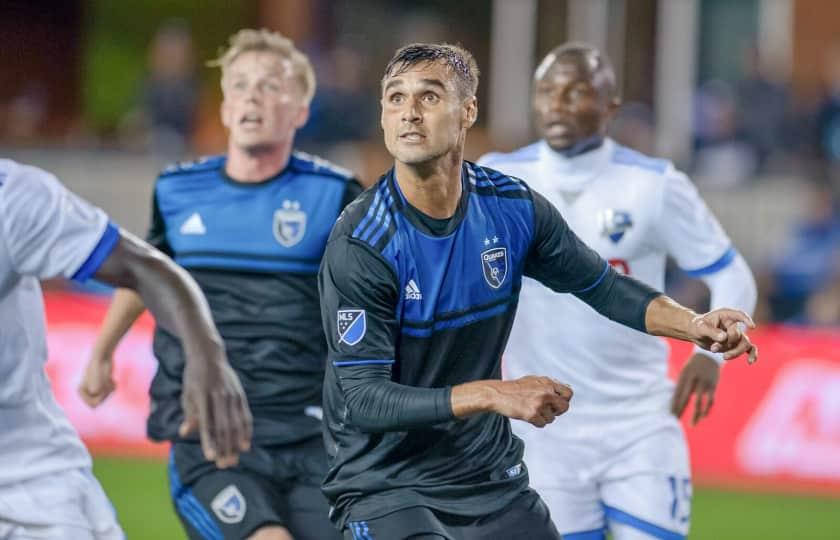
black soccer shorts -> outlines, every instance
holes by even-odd
[[[279,525],[288,529],[296,540],[337,540],[342,537],[328,518],[329,505],[320,490],[320,484],[326,473],[326,457],[321,437],[317,437],[302,443],[280,446],[253,446],[251,450],[240,455],[239,466],[221,470],[205,459],[199,443],[181,442],[173,444],[169,466],[169,479],[172,498],[177,513],[188,535],[191,540],[243,540],[263,526]]]

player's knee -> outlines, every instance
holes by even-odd
[[[258,529],[248,537],[248,540],[293,540],[292,536],[286,528],[275,525],[263,526]]]

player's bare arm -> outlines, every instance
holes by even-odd
[[[724,359],[729,360],[748,353],[748,363],[754,363],[758,358],[758,350],[743,330],[741,325],[751,328],[756,327],[751,317],[742,311],[724,308],[714,310],[700,316],[693,311],[682,306],[667,296],[662,295],[652,300],[649,304],[645,314],[645,323],[648,334],[669,337],[692,342],[706,350],[717,353],[724,353]]]
[[[97,279],[112,285],[135,290],[155,317],[159,325],[181,338],[186,355],[183,398],[185,420],[181,428],[182,437],[198,428],[206,458],[215,461],[220,468],[237,464],[239,452],[249,449],[252,428],[250,411],[239,380],[229,365],[221,339],[212,321],[206,300],[191,277],[167,257],[131,234],[122,231],[117,245],[95,275]]]
[[[555,418],[568,410],[573,393],[570,387],[548,377],[536,376],[529,376],[509,381],[486,380],[470,382],[452,387],[451,402],[453,416],[461,418],[484,412],[494,412],[510,418],[526,421],[537,427],[542,427],[553,422]]]
[[[107,312],[100,331],[94,343],[93,348],[78,389],[81,398],[91,407],[95,407],[101,404],[116,388],[116,384],[113,378],[113,357],[118,344],[145,309],[145,305],[141,297],[134,290],[120,288],[116,290],[111,304]]]

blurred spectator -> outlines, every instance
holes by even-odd
[[[807,324],[812,322],[811,317],[818,316],[823,322],[831,316],[831,308],[824,300],[814,301],[817,296],[834,289],[840,266],[840,205],[828,186],[822,185],[812,193],[809,208],[803,221],[795,226],[780,252],[770,264],[770,272],[764,281],[770,313],[772,320]]]
[[[317,60],[318,81],[319,85],[310,107],[310,117],[305,127],[296,134],[296,141],[306,147],[317,146],[312,152],[324,152],[327,147],[346,142],[363,140],[375,134],[374,128],[378,127],[377,109],[378,105],[377,100],[365,86],[367,73],[362,55],[350,46],[338,46]]]
[[[178,159],[186,153],[193,130],[199,94],[199,84],[196,74],[196,67],[192,35],[186,23],[179,20],[172,20],[165,23],[158,29],[150,43],[148,61],[149,72],[143,86],[140,107],[129,112],[121,123],[121,139],[128,146],[150,148],[164,160]]]
[[[694,123],[695,159],[693,171],[698,183],[708,187],[724,188],[743,183],[754,175],[756,168],[756,160],[749,147],[737,139],[737,102],[734,91],[729,84],[722,80],[711,80],[702,84],[698,90],[695,99]]]
[[[737,86],[738,115],[738,133],[754,154],[757,174],[765,172],[768,160],[772,153],[781,147],[782,136],[785,132],[785,123],[788,106],[788,94],[785,85],[773,80],[764,72],[758,50],[755,46],[748,46],[744,54],[744,77]]]
[[[655,129],[653,113],[651,109],[647,104],[636,102],[628,102],[619,108],[609,126],[610,136],[621,144],[644,154],[651,155],[655,153]]]
[[[826,70],[826,92],[823,100],[819,107],[817,118],[818,146],[819,154],[826,167],[827,178],[836,185],[840,185],[840,43],[831,48],[827,57]]]
[[[15,97],[10,100],[7,106],[3,129],[3,138],[16,143],[30,143],[37,139],[47,117],[48,109],[48,93],[46,87],[39,83],[27,83]]]

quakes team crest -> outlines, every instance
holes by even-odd
[[[496,247],[481,252],[481,259],[483,274],[487,283],[494,289],[499,289],[504,282],[507,274],[508,265],[507,262],[507,251],[505,247]]]
[[[366,314],[364,309],[345,309],[337,311],[337,326],[339,337],[339,342],[352,346],[360,342],[366,333]]]
[[[305,233],[307,217],[305,212],[300,210],[300,203],[297,201],[284,200],[281,208],[275,211],[274,215],[273,230],[276,240],[282,245],[286,247],[292,247],[301,241]]]
[[[614,243],[618,243],[629,229],[633,226],[633,222],[630,213],[622,210],[608,209],[603,209],[598,214],[598,219],[601,231],[601,235],[607,237]]]
[[[244,518],[247,508],[246,500],[236,486],[231,484],[220,491],[214,498],[211,503],[211,508],[221,522],[228,524],[232,524],[240,522]]]

